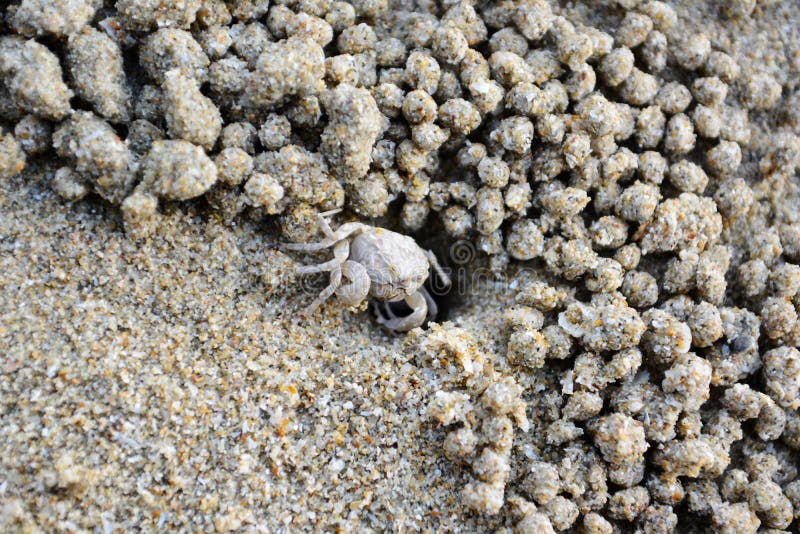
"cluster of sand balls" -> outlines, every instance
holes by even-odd
[[[618,25],[605,31],[566,20],[548,0],[481,1],[163,0],[23,0],[9,3],[0,22],[0,177],[20,174],[29,159],[55,157],[62,163],[51,179],[54,189],[67,200],[95,194],[121,209],[128,234],[143,239],[159,227],[159,203],[203,198],[226,220],[245,212],[278,218],[286,241],[313,239],[317,213],[343,207],[365,222],[396,213],[401,229],[415,233],[434,221],[453,239],[473,239],[495,273],[504,273],[511,260],[542,266],[540,279],[526,280],[508,317],[507,361],[515,376],[496,376],[486,361],[482,380],[468,379],[463,391],[443,391],[431,403],[432,418],[451,429],[444,444],[447,457],[468,461],[478,481],[464,489],[465,504],[477,511],[495,515],[507,501],[519,532],[553,532],[582,526],[585,532],[609,533],[634,524],[643,532],[672,532],[678,525],[677,507],[718,532],[789,531],[800,515],[797,451],[800,447],[800,213],[782,208],[782,195],[796,194],[792,180],[800,163],[800,95],[788,95],[767,72],[746,72],[703,34],[684,32],[673,8],[661,1],[617,0]],[[787,105],[769,150],[758,155],[758,183],[739,172],[751,139],[750,114],[772,109],[784,98]],[[728,2],[725,11],[732,18],[752,15],[755,0]],[[525,461],[513,461],[513,440],[528,451]]]

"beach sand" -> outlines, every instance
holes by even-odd
[[[0,182],[0,421],[0,530],[7,532],[151,531],[364,532],[368,531],[491,532],[516,524],[507,506],[497,516],[477,515],[463,505],[460,490],[474,478],[469,468],[444,457],[445,430],[429,418],[426,411],[437,391],[455,388],[453,374],[421,348],[427,332],[396,334],[380,329],[369,310],[345,310],[332,302],[304,321],[298,313],[323,286],[296,279],[292,271],[307,258],[279,251],[280,233],[273,218],[238,217],[232,224],[219,219],[204,201],[165,204],[157,230],[147,239],[135,241],[126,236],[120,211],[94,195],[69,203],[55,194],[50,184],[58,163],[34,160],[20,176]],[[733,23],[706,2],[673,3],[686,26],[701,30],[744,65],[759,63],[790,93],[800,86],[800,10],[796,2],[760,2],[755,20]],[[505,280],[471,282],[483,259],[466,266],[453,261],[450,239],[424,235],[420,237],[442,244],[435,252],[465,280],[450,298],[447,329],[461,328],[473,337],[480,353],[498,356],[493,365],[500,375],[519,373],[504,358],[508,336],[503,317],[520,286],[512,264]],[[771,148],[770,129],[784,109],[754,115],[755,130],[739,174],[757,189],[758,159]],[[516,429],[507,494],[516,491],[530,453],[531,441]],[[591,3],[570,5],[564,12],[609,30],[616,20]],[[796,175],[773,203],[790,212],[798,207]],[[749,234],[742,228],[729,236],[735,261]],[[531,389],[522,396],[531,401],[542,392]],[[681,532],[692,525],[679,518]]]

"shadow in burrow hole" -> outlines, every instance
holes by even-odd
[[[422,230],[411,235],[423,250],[430,250],[436,257],[439,263],[449,280],[445,281],[435,268],[430,268],[430,274],[424,285],[424,287],[435,303],[437,308],[437,313],[423,324],[423,328],[427,328],[428,321],[441,323],[451,319],[456,316],[465,296],[459,288],[464,287],[459,278],[464,276],[469,263],[474,257],[474,247],[465,241],[455,241],[447,236],[440,222],[436,221],[428,225]],[[396,317],[403,317],[409,315],[413,310],[403,301],[387,303],[371,301],[369,310],[388,319],[385,309],[387,306]],[[463,256],[458,254],[458,249],[463,246],[468,252]]]

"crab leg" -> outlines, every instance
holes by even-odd
[[[331,271],[336,268],[340,267],[343,262],[337,256],[336,258],[323,263],[315,265],[301,266],[297,267],[295,271],[297,275],[303,275],[321,272]],[[337,244],[336,248],[343,244],[349,249],[349,244],[346,240]]]
[[[428,310],[427,317],[429,319],[433,319],[437,316],[438,312],[438,308],[434,300],[423,285],[419,290],[426,302]]]
[[[430,265],[435,271],[441,280],[448,286],[450,286],[451,282],[450,278],[440,265],[434,253],[430,250],[426,250],[425,253],[428,259]]]
[[[335,259],[320,265],[298,268],[297,272],[300,273],[302,268],[304,273],[319,272],[329,270],[330,274],[329,284],[303,311],[303,315],[310,315],[323,303],[334,294],[341,284],[342,274],[342,270],[341,265],[346,262],[349,255],[349,241],[340,241],[334,248],[334,253]]]
[[[347,223],[339,227],[336,231],[332,231],[329,225],[325,221],[325,227],[322,228],[324,233],[330,230],[330,235],[327,235],[325,239],[315,243],[287,243],[283,245],[283,249],[296,251],[311,252],[317,251],[328,248],[358,232],[362,231],[369,226],[357,222]]]
[[[341,209],[332,210],[318,214],[318,226],[322,231],[325,236],[329,239],[335,237],[335,235],[326,218],[327,217],[332,216],[341,212]]]

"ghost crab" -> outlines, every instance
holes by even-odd
[[[299,275],[321,272],[330,272],[329,285],[304,309],[304,314],[308,315],[335,293],[340,301],[347,306],[355,306],[370,298],[383,303],[384,312],[388,318],[377,314],[378,322],[390,329],[405,332],[423,324],[426,318],[433,318],[437,312],[437,306],[423,285],[433,268],[444,282],[449,285],[449,279],[440,266],[434,254],[421,248],[411,237],[382,228],[355,222],[344,223],[334,231],[326,218],[338,213],[341,209],[318,214],[318,224],[325,237],[317,243],[291,243],[284,245],[287,250],[311,252],[333,247],[334,259],[317,265],[299,267],[295,272]],[[412,309],[411,314],[401,317],[395,315],[388,303],[403,301]]]

